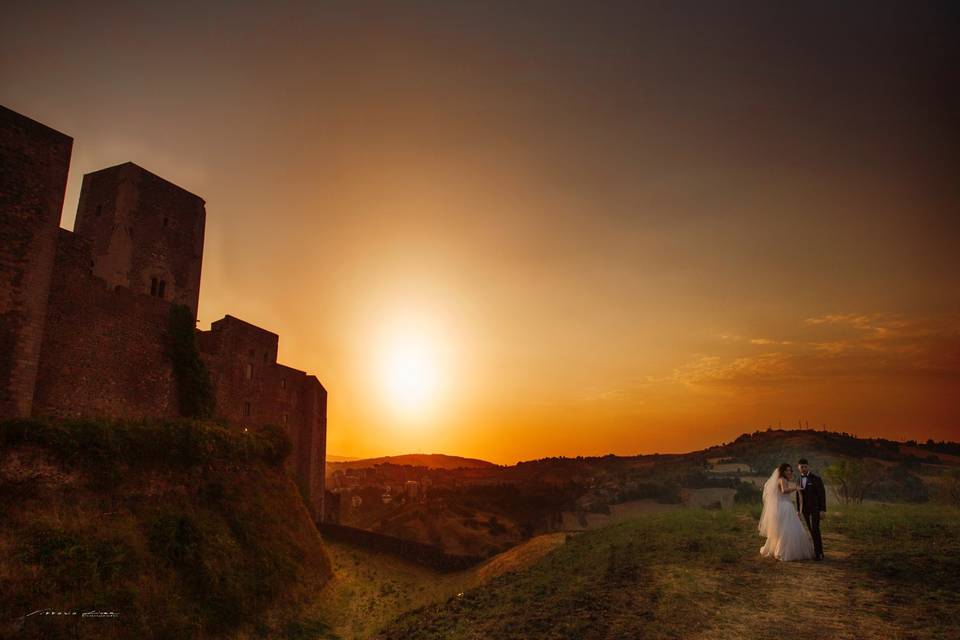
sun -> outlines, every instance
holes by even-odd
[[[435,402],[438,388],[438,376],[436,356],[425,342],[408,337],[397,340],[387,348],[383,362],[382,375],[387,398],[392,409],[396,412],[410,418],[424,416]]]

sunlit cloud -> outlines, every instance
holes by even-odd
[[[677,368],[674,372],[676,381],[692,386],[720,386],[749,388],[774,385],[788,386],[803,383],[845,379],[900,378],[923,376],[954,376],[960,378],[960,322],[957,315],[951,314],[927,318],[910,318],[880,314],[836,314],[806,320],[805,324],[819,327],[828,335],[832,329],[850,327],[857,331],[853,336],[819,340],[796,341],[792,340],[752,339],[750,345],[777,347],[776,351],[728,356],[704,355]]]

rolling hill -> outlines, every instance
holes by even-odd
[[[328,473],[338,469],[352,469],[368,468],[383,464],[420,467],[432,469],[445,469],[449,470],[460,469],[495,468],[499,465],[478,459],[441,454],[403,454],[405,455],[387,456],[372,458],[346,460],[340,461],[328,459],[327,466]]]

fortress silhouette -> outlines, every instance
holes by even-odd
[[[174,370],[163,342],[173,303],[188,305],[197,319],[206,212],[203,199],[130,162],[84,175],[73,232],[59,227],[72,147],[72,138],[0,105],[0,418],[41,417],[177,418],[180,414]],[[285,427],[294,446],[288,465],[315,521],[323,519],[327,392],[315,376],[277,362],[278,335],[227,314],[207,331],[195,329],[196,343],[213,382],[218,417],[238,427],[274,424]]]

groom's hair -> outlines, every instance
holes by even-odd
[[[800,458],[798,462],[798,464],[808,464],[808,462],[806,458]]]

